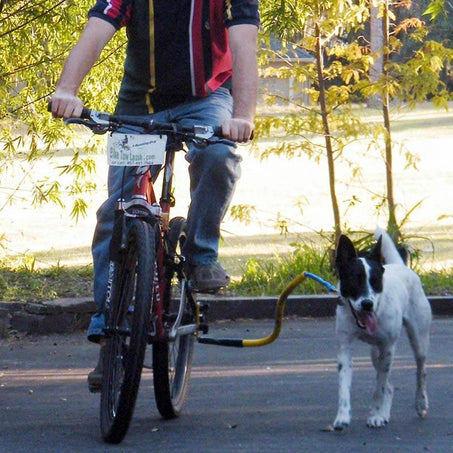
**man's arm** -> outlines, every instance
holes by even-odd
[[[257,93],[258,74],[257,53],[257,43],[258,29],[255,25],[249,24],[241,24],[232,26],[228,29],[230,50],[231,50],[233,66],[232,71],[233,117],[222,125],[223,134],[233,140],[241,142],[245,142],[249,140],[253,131],[254,127],[253,121],[255,116]]]
[[[114,26],[103,20],[92,16],[88,21],[86,26],[79,40],[70,53],[65,63],[61,76],[51,100],[52,104],[52,112],[54,116],[66,118],[73,117],[79,117],[82,111],[83,105],[82,101],[76,96],[84,78],[91,69],[98,58],[102,50],[114,34],[116,30]]]

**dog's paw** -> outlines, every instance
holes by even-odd
[[[388,423],[389,420],[382,416],[383,415],[376,414],[372,414],[374,415],[370,415],[367,421],[367,426],[370,428],[380,428],[385,427]]]
[[[421,418],[425,418],[427,416],[429,404],[428,403],[428,398],[426,392],[424,392],[419,395],[417,395],[416,402],[415,407],[416,405],[416,410],[418,414]]]
[[[349,426],[350,422],[350,417],[344,416],[337,416],[333,424],[334,430],[339,431],[341,431],[345,429]]]

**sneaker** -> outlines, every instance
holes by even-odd
[[[103,357],[105,353],[105,345],[100,347],[100,351],[97,365],[96,366],[93,371],[88,374],[88,388],[91,393],[97,393],[101,392],[102,383],[103,377]]]
[[[227,286],[230,282],[230,277],[217,260],[215,263],[204,265],[187,265],[187,271],[188,277],[192,283],[194,291],[204,293],[216,293],[222,288]]]

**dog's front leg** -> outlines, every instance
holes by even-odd
[[[352,354],[350,344],[341,343],[338,354],[338,367],[339,385],[338,394],[339,398],[338,403],[338,411],[334,423],[334,430],[342,430],[348,426],[349,426],[351,418],[351,410],[350,395],[352,380]]]
[[[376,386],[369,417],[367,423],[367,427],[383,427],[389,422],[393,396],[393,387],[388,381],[390,371],[393,359],[395,346],[393,345],[389,347],[383,347],[373,346],[372,353],[372,361],[377,373],[377,379]]]

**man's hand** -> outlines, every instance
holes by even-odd
[[[226,121],[222,124],[222,132],[224,137],[237,142],[242,143],[248,142],[251,138],[254,128],[254,124],[246,119],[238,118],[233,118]]]
[[[66,119],[72,117],[80,117],[83,109],[83,104],[81,100],[76,96],[58,89],[57,89],[51,99],[51,109],[53,116]]]

